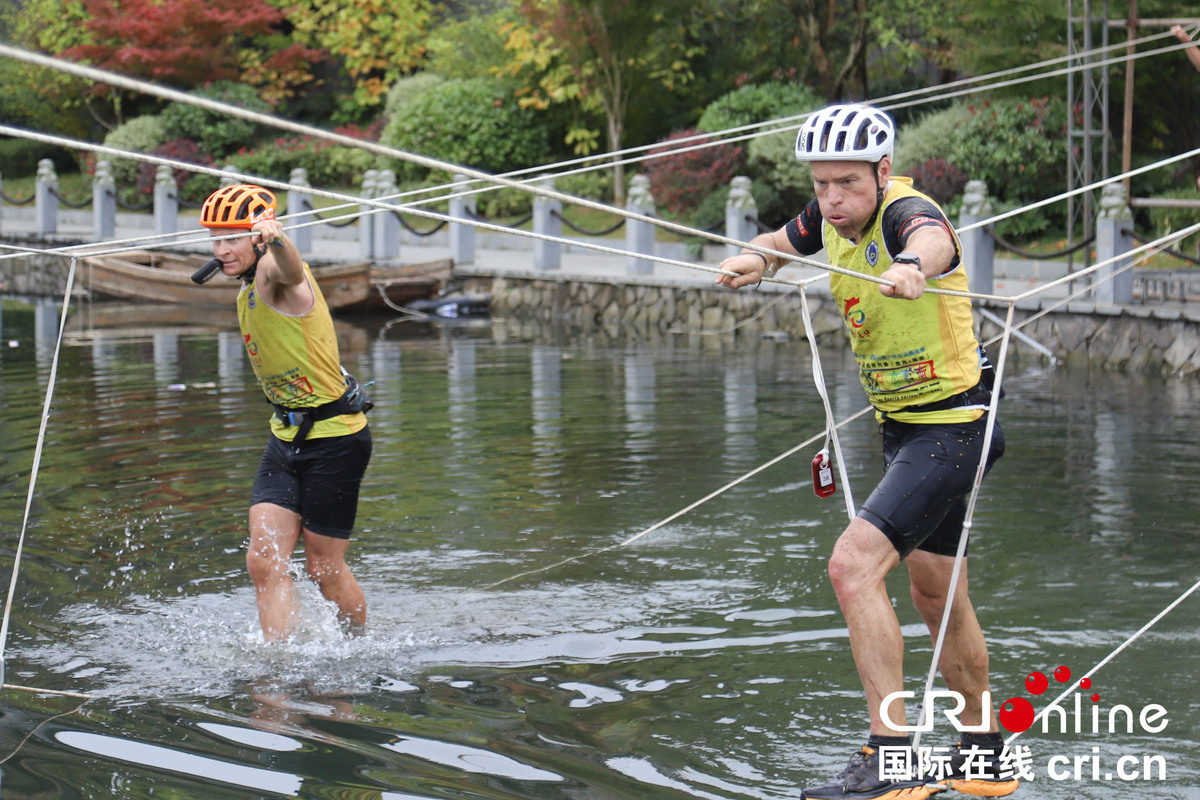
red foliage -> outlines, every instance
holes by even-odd
[[[914,187],[930,197],[940,205],[946,204],[962,193],[969,177],[961,170],[944,159],[934,158],[908,171],[908,176],[912,178]]]
[[[236,48],[230,45],[236,36],[247,37],[268,33],[285,18],[284,12],[262,0],[99,0],[83,0],[90,19],[85,24],[95,43],[66,49],[61,55],[126,75],[163,81],[190,87],[217,80],[237,78]]]
[[[695,129],[674,132],[664,141],[668,146],[652,149],[645,164],[645,171],[650,180],[652,193],[657,205],[674,213],[693,210],[715,189],[727,185],[743,166],[745,153],[741,147],[724,144],[702,147],[710,139],[702,138],[685,145],[694,148],[683,152],[672,152],[681,146],[669,146],[672,141],[695,136],[700,132]]]
[[[190,139],[177,139],[165,143],[154,151],[152,155],[177,161],[205,166],[210,166],[214,160],[202,151],[198,144]],[[139,194],[150,195],[153,191],[157,169],[157,164],[145,162],[140,165],[137,185]],[[189,181],[196,173],[182,169],[176,169],[173,174],[181,193]]]

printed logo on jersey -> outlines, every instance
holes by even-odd
[[[868,264],[873,267],[878,263],[879,253],[878,243],[873,240],[868,245],[865,253],[865,257]]]
[[[856,330],[862,328],[866,321],[865,311],[861,308],[855,308],[859,305],[860,301],[857,297],[848,299],[845,303],[844,312],[844,318],[847,325]]]
[[[877,369],[865,372],[863,376],[863,383],[873,392],[881,393],[901,391],[937,379],[932,361],[924,361],[888,369]]]
[[[248,291],[247,304],[249,309],[254,309],[256,305],[256,294],[255,290],[252,285]]]
[[[944,222],[934,217],[926,215],[916,215],[906,220],[899,233],[900,240],[903,241],[914,231],[919,228],[934,225],[948,230]]]
[[[249,355],[252,357],[258,355],[257,345],[252,340],[250,334],[244,334],[244,345]]]

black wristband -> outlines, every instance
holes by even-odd
[[[770,263],[766,256],[760,252],[754,251],[743,251],[742,255],[743,254],[748,255],[753,255],[757,256],[763,260],[764,270],[770,269]]]

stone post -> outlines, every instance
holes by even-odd
[[[1134,244],[1132,239],[1133,215],[1125,199],[1123,186],[1119,183],[1105,185],[1102,190],[1096,222],[1096,243],[1098,263],[1121,256],[1133,249]],[[1126,257],[1098,270],[1097,278],[1099,282],[1094,289],[1096,303],[1123,304],[1133,303],[1133,272],[1131,260]]]
[[[474,194],[449,198],[449,216],[453,218],[467,220],[467,223],[451,222],[449,226],[450,254],[455,265],[475,263],[475,247],[476,227],[470,222],[475,218],[476,208],[476,199]],[[457,194],[468,189],[469,179],[464,175],[456,173],[451,194]]]
[[[371,213],[373,207],[366,205],[360,205],[359,209],[361,213],[358,219],[359,233],[359,257],[365,260],[371,260],[374,255],[374,231],[376,214]],[[370,168],[364,173],[361,197],[365,199],[374,199],[378,171]]]
[[[115,237],[116,198],[115,181],[111,168],[111,162],[107,160],[99,160],[96,164],[92,185],[93,193],[93,234],[98,239],[106,239]]]
[[[561,217],[562,205],[560,201],[538,194],[533,201],[533,233],[547,236],[562,238],[562,224]],[[547,270],[561,268],[562,243],[534,238],[533,249],[533,268]],[[554,190],[554,178],[546,178],[541,183],[542,187],[550,190]]]
[[[236,177],[222,177],[220,180],[220,188],[244,183],[245,181]],[[221,170],[225,172],[236,172],[236,166],[227,163]]]
[[[58,183],[53,161],[49,159],[41,159],[38,163],[35,187],[35,210],[36,232],[40,235],[57,233],[58,200],[57,195]]]
[[[757,222],[758,216],[757,204],[751,193],[751,178],[743,176],[737,176],[732,179],[725,210],[725,233],[726,237],[742,243],[748,242],[758,234]],[[726,257],[734,256],[742,252],[742,246],[734,244],[726,244]]]
[[[994,262],[995,242],[987,230],[981,226],[959,234],[963,252],[962,257],[967,273],[970,292],[994,295]],[[965,228],[991,216],[992,206],[988,198],[986,182],[973,180],[967,183],[964,191],[962,208],[959,221],[959,228]]]
[[[153,206],[155,235],[170,234],[176,232],[179,206],[178,199],[178,187],[171,167],[164,165],[159,165],[156,170],[155,182],[153,194]]]
[[[312,251],[312,236],[313,229],[310,224],[315,217],[311,210],[314,206],[312,193],[304,190],[311,188],[307,178],[307,170],[298,166],[292,170],[289,180],[291,186],[288,190],[287,198],[288,224],[301,226],[288,230],[287,234],[299,252],[303,254]]]
[[[376,212],[374,216],[374,254],[376,259],[386,261],[399,259],[401,240],[401,221],[397,213],[389,209]],[[395,173],[389,169],[384,169],[378,172],[374,195],[376,199],[389,198],[386,202],[395,203],[398,192],[395,179]]]
[[[632,253],[652,256],[655,252],[656,234],[655,227],[651,222],[628,218],[625,223],[626,239],[626,250]],[[632,213],[653,217],[656,212],[655,202],[650,191],[650,180],[645,174],[636,174],[631,178],[626,199],[626,210]],[[654,261],[629,255],[626,260],[626,273],[633,275],[649,275],[654,273]]]

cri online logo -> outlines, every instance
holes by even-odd
[[[918,725],[896,724],[890,713],[891,702],[899,698],[915,698],[915,693],[906,691],[893,692],[885,697],[881,705],[881,715],[888,726],[896,730],[909,731],[933,731],[934,701],[943,697],[955,700],[957,706],[942,712],[959,732],[986,732],[990,727],[990,719],[985,719],[978,725],[966,725],[958,718],[966,706],[966,701],[959,693],[949,690],[933,690],[926,695],[922,719]],[[1001,704],[998,716],[999,723],[1010,732],[1017,733],[1024,732],[1032,726],[1036,715],[1032,704],[1026,698],[1012,697]],[[1041,672],[1033,672],[1026,679],[1026,689],[1033,695],[1042,695],[1049,686],[1049,679]],[[1065,684],[1071,680],[1071,670],[1065,666],[1060,666],[1053,672],[1056,682]],[[1082,678],[1079,683],[1080,689],[1087,690],[1092,686],[1090,678]],[[990,708],[990,692],[983,692],[981,698],[984,708]],[[1093,702],[1099,702],[1099,695],[1094,693],[1090,696]]]
[[[1024,732],[1032,725],[1036,715],[1033,706],[1029,700],[1019,697],[1012,697],[1001,704],[998,714],[999,723],[1009,731],[1015,733]],[[1042,673],[1035,670],[1026,678],[1025,685],[1028,692],[1033,695],[1042,695],[1049,686],[1048,678]],[[1059,683],[1068,683],[1071,678],[1071,670],[1065,666],[1059,666],[1054,671],[1055,680]],[[1079,681],[1080,688],[1086,691],[1092,687],[1091,679],[1085,677]],[[1094,702],[1099,702],[1099,694],[1093,693],[1090,698]]]

